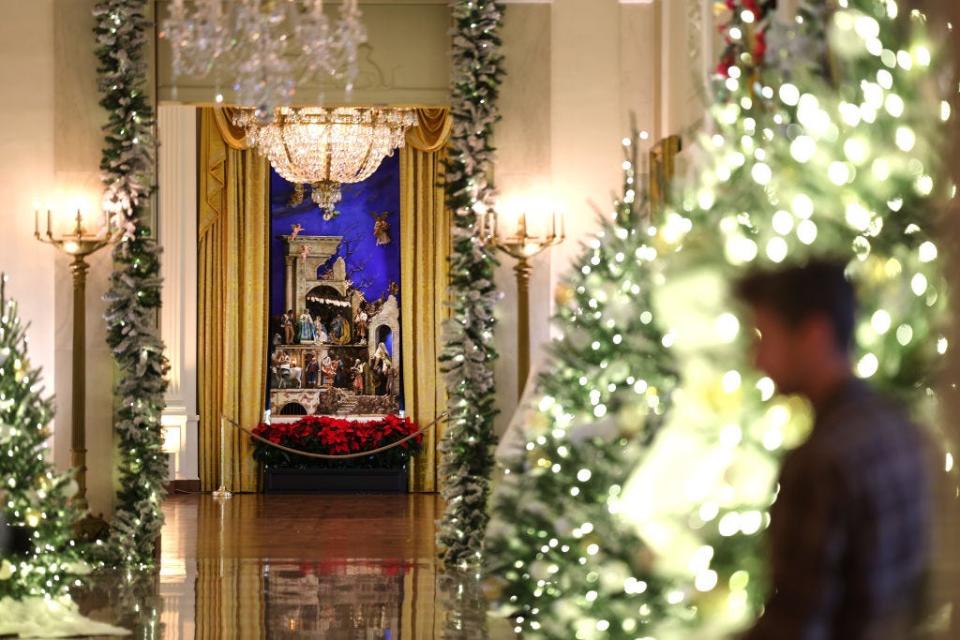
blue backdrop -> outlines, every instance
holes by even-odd
[[[348,277],[370,302],[386,294],[391,281],[400,285],[400,229],[399,212],[400,194],[399,171],[399,154],[386,158],[371,177],[360,183],[342,185],[342,199],[337,208],[341,214],[328,222],[324,220],[317,206],[310,200],[309,188],[303,203],[292,207],[287,205],[294,187],[271,168],[270,177],[271,234],[270,247],[270,314],[274,316],[284,313],[284,245],[279,236],[290,234],[292,225],[302,224],[301,235],[343,236],[343,241],[337,253],[346,261]],[[374,234],[375,214],[386,213],[390,228],[391,243],[377,246]]]

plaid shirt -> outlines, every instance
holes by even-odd
[[[781,472],[779,494],[771,512],[769,535],[773,578],[773,592],[757,625],[745,636],[750,640],[901,640],[910,637],[909,629],[917,613],[928,559],[930,524],[930,490],[927,472],[929,461],[925,437],[905,416],[857,380],[849,383],[819,410],[810,439],[787,456]]]

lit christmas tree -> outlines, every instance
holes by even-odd
[[[940,332],[947,291],[933,237],[938,202],[950,190],[936,179],[938,127],[951,116],[948,104],[940,101],[932,51],[920,13],[902,14],[896,1],[841,0],[831,13],[820,3],[803,4],[787,23],[773,20],[771,1],[729,0],[728,45],[719,68],[710,128],[693,151],[697,169],[649,239],[657,254],[650,305],[639,299],[633,313],[651,312],[680,375],[666,419],[628,483],[607,486],[620,497],[610,501],[618,527],[629,525],[641,543],[633,547],[641,562],[623,563],[620,536],[597,537],[588,552],[554,556],[540,578],[525,565],[506,577],[505,602],[524,636],[557,638],[720,637],[753,621],[766,594],[760,539],[769,519],[779,457],[808,433],[811,411],[801,400],[777,396],[772,380],[757,377],[747,361],[748,343],[728,286],[746,268],[801,262],[813,256],[846,257],[862,305],[856,334],[856,374],[910,406],[918,420],[932,426],[936,402],[932,381],[947,344]],[[516,523],[511,535],[522,538],[528,525],[549,544],[562,533],[562,518],[529,520],[523,513],[561,513],[554,503],[563,474],[544,474],[551,486],[527,479],[522,512],[498,515],[498,527]],[[551,415],[546,405],[527,430]],[[591,477],[606,469],[584,464]],[[585,575],[586,581],[564,579],[569,575]]]
[[[562,335],[552,343],[550,360],[537,384],[537,410],[523,432],[524,446],[511,454],[495,494],[492,523],[487,535],[487,575],[494,576],[500,608],[516,622],[516,629],[534,637],[579,638],[584,631],[609,632],[600,620],[626,619],[635,607],[634,598],[645,587],[629,578],[641,572],[646,560],[641,540],[620,521],[615,508],[622,486],[663,421],[676,382],[673,362],[649,302],[657,251],[651,244],[656,231],[649,225],[649,203],[636,171],[640,136],[625,139],[624,186],[611,216],[601,216],[601,230],[588,243],[574,269],[558,290],[555,322]]]
[[[86,568],[80,561],[79,550],[73,539],[73,528],[79,516],[69,502],[78,489],[70,474],[57,474],[47,456],[48,424],[52,416],[51,401],[44,397],[39,370],[31,367],[27,351],[25,327],[20,321],[15,301],[7,299],[5,289],[6,276],[0,275],[0,494],[4,519],[9,526],[22,527],[29,534],[31,550],[27,555],[0,558],[0,597],[21,600],[33,597],[57,597],[65,595],[76,573]]]

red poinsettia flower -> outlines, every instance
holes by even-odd
[[[273,443],[308,452],[339,455],[372,451],[399,441],[416,432],[419,428],[411,420],[394,415],[389,415],[377,420],[357,421],[324,416],[306,416],[292,423],[260,424],[253,430],[256,435]],[[422,433],[395,447],[366,458],[355,459],[367,465],[388,464],[403,464],[411,453],[418,451],[423,441]],[[269,464],[278,464],[287,461],[293,464],[307,464],[307,458],[275,450],[261,441],[254,440],[255,458]]]

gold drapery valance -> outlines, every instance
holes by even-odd
[[[444,148],[449,138],[452,127],[452,119],[448,108],[421,108],[416,110],[418,122],[417,126],[410,129],[406,135],[406,143],[414,149],[425,152],[436,152]]]
[[[224,143],[233,149],[240,150],[244,150],[248,148],[245,131],[240,127],[233,124],[233,117],[240,109],[236,107],[214,107],[212,111],[216,127]]]

